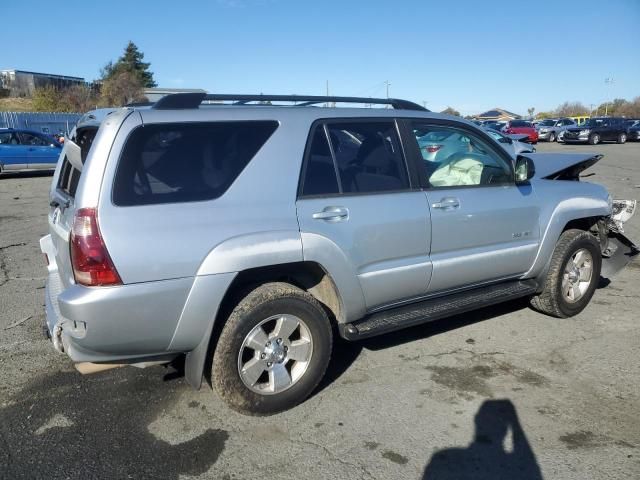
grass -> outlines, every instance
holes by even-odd
[[[0,98],[0,111],[25,112],[34,111],[33,107],[33,103],[32,99],[28,98]]]

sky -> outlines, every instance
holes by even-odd
[[[497,106],[523,115],[532,106],[538,112],[552,109],[565,101],[579,101],[588,106],[620,97],[630,99],[640,95],[640,0],[537,0],[521,1],[405,0],[388,1],[368,0],[215,0],[85,1],[70,0],[57,4],[42,0],[28,0],[28,10],[35,14],[25,15],[25,3],[2,1],[3,47],[0,51],[0,69],[19,69],[96,79],[104,64],[119,57],[130,39],[142,50],[160,88],[202,88],[212,93],[325,94],[328,82],[330,95],[385,97],[388,80],[390,97],[409,99],[437,112],[449,106],[468,116]]]

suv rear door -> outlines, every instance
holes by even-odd
[[[462,124],[432,120],[411,120],[410,125],[416,140],[433,132],[456,133],[466,139],[466,145],[453,152],[447,150],[444,158],[419,151],[419,141],[410,142],[414,153],[423,169],[422,176],[431,211],[431,258],[433,269],[429,292],[437,292],[520,276],[527,271],[533,263],[539,244],[539,210],[532,186],[515,186],[511,157],[483,132],[476,132]]]
[[[392,118],[358,120],[346,119],[317,122],[312,128],[303,166],[297,202],[297,211],[305,255],[305,259],[325,255],[328,249],[337,246],[340,258],[334,255],[326,261],[337,262],[336,267],[352,278],[357,277],[368,310],[425,294],[431,275],[431,263],[428,256],[430,236],[429,209],[425,196],[416,184],[417,177],[408,168],[399,138],[398,126]]]

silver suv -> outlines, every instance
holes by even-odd
[[[331,356],[333,335],[358,340],[524,296],[536,310],[558,317],[574,316],[587,306],[601,275],[611,276],[639,251],[622,233],[622,222],[633,214],[635,201],[613,201],[603,186],[579,181],[579,174],[601,158],[592,154],[530,154],[514,158],[484,130],[459,118],[430,112],[408,101],[327,97],[174,94],[148,106],[127,107],[79,124],[65,145],[52,182],[49,215],[50,234],[40,240],[48,261],[45,329],[55,348],[71,357],[81,371],[94,371],[121,364],[144,365],[169,362],[186,353],[185,374],[189,384],[198,389],[205,374],[223,399],[235,410],[253,414],[268,414],[291,408],[306,398],[320,382]],[[453,149],[418,141],[427,135],[442,136],[449,132],[461,139]],[[332,108],[333,103],[380,103],[388,108]]]

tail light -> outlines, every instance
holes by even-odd
[[[96,210],[92,208],[82,208],[77,211],[74,219],[70,241],[71,259],[76,283],[88,286],[122,285],[122,281],[111,260],[99,230]]]
[[[430,145],[425,147],[424,147],[426,152],[429,153],[434,153],[441,149],[443,145]]]

